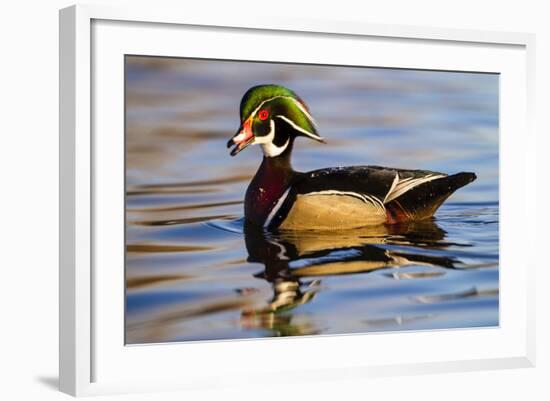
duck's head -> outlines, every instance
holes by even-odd
[[[304,102],[291,90],[279,85],[261,85],[250,88],[242,98],[240,106],[240,127],[238,131],[227,143],[228,148],[235,145],[231,151],[231,156],[235,155],[251,144],[260,144],[266,157],[275,157],[283,153],[297,136],[305,136],[320,142],[325,142],[317,133],[314,122]]]

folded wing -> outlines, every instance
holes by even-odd
[[[356,166],[352,167],[330,168],[313,171],[299,175],[292,184],[285,198],[271,214],[271,218],[266,221],[266,227],[279,226],[283,228],[298,229],[302,228],[335,229],[350,228],[383,223],[393,223],[411,220],[418,220],[430,217],[444,201],[456,190],[472,181],[476,178],[474,173],[461,173],[450,175],[424,170],[413,170],[395,169],[376,166]]]

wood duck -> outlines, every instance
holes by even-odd
[[[332,167],[303,173],[295,171],[291,164],[291,156],[294,140],[301,136],[325,143],[324,139],[317,133],[316,125],[304,101],[290,89],[277,85],[261,85],[250,88],[242,98],[240,106],[240,128],[227,144],[228,149],[233,146],[230,154],[234,156],[251,144],[259,144],[262,148],[264,156],[261,164],[246,192],[244,206],[245,218],[248,223],[268,229],[301,230],[348,229],[373,225],[397,223],[430,218],[441,204],[457,189],[475,180],[476,174],[469,172],[463,172],[452,175],[422,170],[411,170],[373,166]]]

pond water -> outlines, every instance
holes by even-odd
[[[496,326],[499,322],[498,75],[486,74],[196,60],[126,56],[126,344],[405,330],[417,330]],[[390,226],[381,226],[338,232],[264,232],[244,226],[243,203],[245,191],[261,160],[261,149],[255,145],[231,158],[225,144],[239,126],[238,108],[242,95],[250,86],[273,82],[294,89],[306,102],[328,144],[324,145],[299,137],[293,152],[293,167],[302,172],[330,166],[372,165],[451,172],[474,171],[479,179],[456,192],[436,213],[434,220]]]

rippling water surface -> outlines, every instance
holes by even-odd
[[[229,62],[141,57],[126,57],[126,180],[126,243],[126,340],[128,344],[179,341],[470,327],[498,325],[498,223],[498,75],[483,74]],[[328,145],[297,139],[292,162],[297,170],[305,171],[323,167],[370,164],[448,172],[475,171],[479,179],[456,193],[440,208],[433,221],[335,232],[291,232],[265,233],[243,225],[243,194],[261,159],[261,149],[252,146],[231,159],[224,144],[238,127],[238,107],[242,94],[251,86],[263,83],[278,83],[294,89],[308,104]]]

